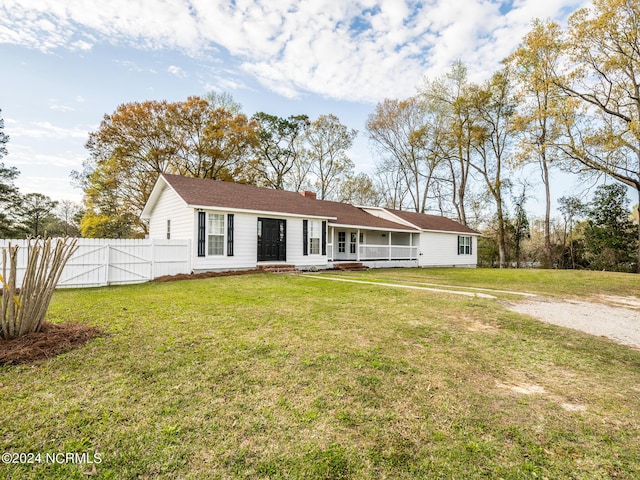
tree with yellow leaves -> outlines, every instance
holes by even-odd
[[[74,172],[77,182],[83,187],[85,195],[85,213],[81,223],[82,236],[119,238],[143,235],[147,227],[138,218],[160,173],[173,173],[202,178],[232,181],[246,181],[251,178],[248,172],[249,155],[258,138],[257,123],[237,112],[227,97],[210,96],[206,98],[190,97],[183,102],[150,101],[121,104],[112,115],[106,115],[97,131],[90,133],[86,146],[90,154],[82,173]],[[217,105],[218,100],[224,101],[223,105]]]
[[[568,100],[557,84],[558,68],[563,59],[563,35],[558,23],[535,20],[531,31],[524,37],[522,43],[505,61],[510,66],[517,84],[520,101],[514,119],[514,127],[520,135],[519,148],[515,157],[518,164],[525,164],[534,162],[538,164],[545,195],[544,238],[544,265],[548,268],[552,265],[551,222],[551,205],[550,170],[563,155],[555,145],[563,134],[562,126],[572,111],[569,107]]]
[[[566,41],[567,53],[570,60],[569,69],[556,78],[557,83],[567,95],[579,102],[582,113],[566,122],[567,139],[559,145],[564,153],[584,168],[605,174],[636,190],[640,199],[640,2],[636,0],[595,0],[592,7],[579,10],[570,17],[568,35]],[[640,274],[640,224],[638,234],[637,270]]]

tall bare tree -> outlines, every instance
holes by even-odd
[[[351,147],[357,134],[356,130],[348,128],[340,122],[339,118],[332,114],[319,116],[315,121],[311,122],[305,134],[305,155],[308,159],[315,188],[319,199],[332,199],[336,197],[340,183],[353,174],[354,162],[348,157],[347,152]]]
[[[420,92],[431,105],[433,109],[439,111],[445,122],[441,131],[443,133],[437,146],[448,169],[447,179],[450,184],[451,202],[455,210],[457,218],[464,225],[468,224],[466,205],[470,181],[471,163],[471,158],[474,152],[473,143],[475,137],[474,132],[478,127],[470,101],[468,92],[471,86],[468,80],[466,66],[460,61],[456,61],[448,74],[433,81],[427,81]]]
[[[404,182],[410,203],[409,207],[417,212],[425,212],[433,184],[437,179],[437,171],[442,161],[442,157],[439,147],[439,140],[442,133],[442,117],[417,95],[404,100],[387,99],[377,105],[374,113],[369,116],[366,126],[370,139],[383,157],[385,171],[391,167],[397,169],[397,178]]]
[[[516,101],[508,70],[506,69],[494,74],[492,78],[482,86],[470,90],[470,98],[480,122],[480,128],[476,133],[477,137],[473,142],[476,153],[473,157],[471,164],[472,168],[484,179],[486,186],[496,205],[496,217],[500,267],[504,269],[507,265],[506,249],[507,245],[507,229],[504,197],[506,184],[504,172],[511,157],[513,144],[513,118],[516,107]]]

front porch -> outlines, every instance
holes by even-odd
[[[384,231],[365,229],[358,229],[330,226],[327,245],[327,260],[332,263],[346,261],[366,262],[365,264],[372,262],[372,266],[387,266],[386,262],[410,262],[411,267],[417,262],[418,256],[419,233],[396,231]],[[385,261],[385,265],[379,264]]]

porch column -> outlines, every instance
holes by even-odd
[[[334,227],[329,225],[328,229],[328,233],[329,237],[328,238],[328,242],[331,246],[331,258],[327,258],[328,261],[333,261],[334,259],[335,254],[334,247]]]
[[[410,260],[413,260],[413,234],[412,232],[408,235],[410,235]]]
[[[360,259],[360,229],[357,229],[357,233],[356,246],[357,244],[356,254],[357,258],[356,259],[359,263]]]
[[[389,231],[388,238],[388,258],[390,262],[392,259],[391,249],[392,241],[392,233],[393,232]]]

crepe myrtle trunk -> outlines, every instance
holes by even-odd
[[[21,247],[9,243],[8,247],[0,247],[0,286],[2,293],[0,297],[0,338],[7,339],[15,338],[41,330],[49,304],[64,266],[77,249],[77,239],[59,239],[55,241],[49,238],[45,240],[37,238],[27,240],[27,263],[24,269],[22,284],[19,288],[17,284],[18,270],[18,252]]]

